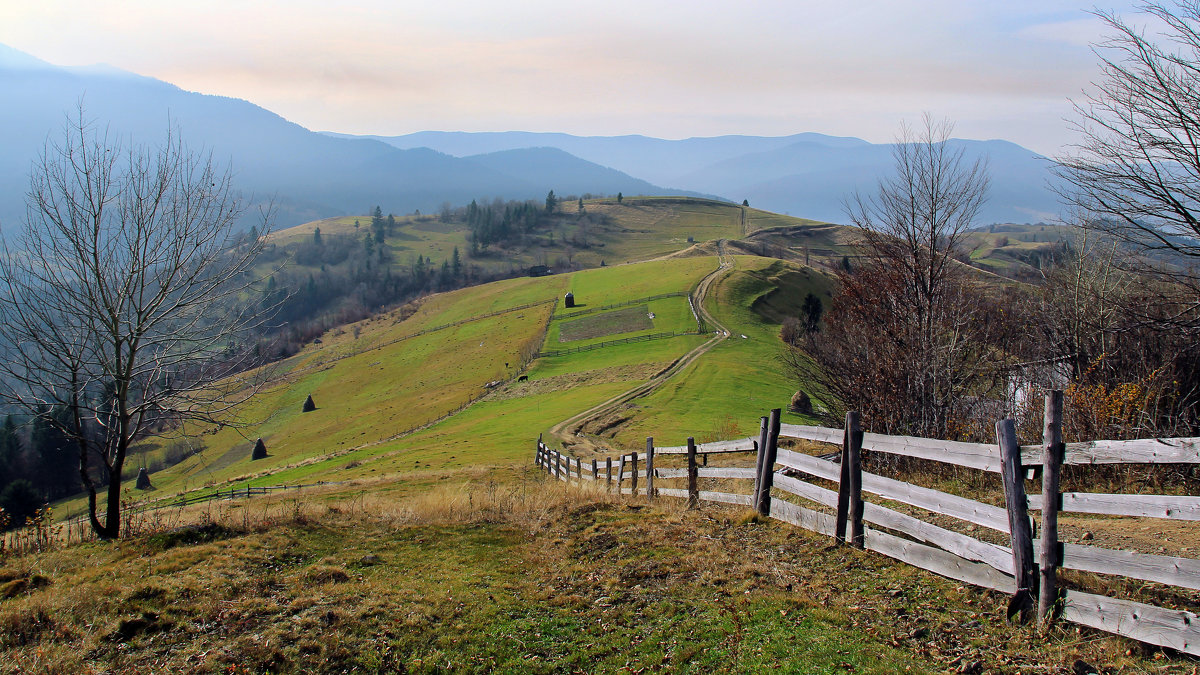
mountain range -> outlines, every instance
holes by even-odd
[[[387,212],[435,211],[444,201],[458,206],[476,198],[542,199],[551,188],[560,196],[585,193],[714,196],[798,216],[836,222],[844,219],[841,202],[853,190],[869,190],[891,165],[891,145],[811,133],[780,137],[730,136],[668,140],[642,136],[584,137],[564,134],[513,132],[477,133],[428,131],[402,136],[359,136],[314,132],[245,100],[189,92],[163,81],[105,66],[59,67],[0,44],[0,87],[8,104],[0,108],[0,225],[21,222],[30,169],[47,143],[60,138],[65,124],[82,109],[86,118],[107,129],[110,140],[153,144],[162,140],[170,127],[179,128],[189,146],[233,167],[237,187],[255,200],[274,202],[280,227],[334,215],[364,213],[377,203]],[[1031,151],[1006,141],[954,141],[970,157],[989,156],[992,180],[991,197],[981,219],[985,222],[1026,222],[1047,219],[1057,210],[1053,192],[1047,188],[1048,163]]]

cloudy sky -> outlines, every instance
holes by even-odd
[[[103,63],[168,81],[190,90],[247,99],[311,129],[389,135],[425,130],[556,131],[586,135],[642,134],[667,138],[729,134],[780,135],[810,131],[889,142],[902,120],[917,120],[924,111],[956,121],[958,137],[1004,138],[1050,154],[1069,142],[1070,103],[1096,76],[1096,60],[1088,45],[1103,35],[1102,24],[1077,0],[849,0],[843,3],[803,0],[683,1],[444,0],[437,2],[374,0],[335,3],[324,0],[113,0],[28,2],[0,1],[0,42],[61,66]],[[1126,3],[1099,4],[1136,18]]]

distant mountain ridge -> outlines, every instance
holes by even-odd
[[[587,137],[556,133],[506,132],[424,132],[388,137],[313,132],[245,100],[189,92],[168,83],[104,65],[64,69],[0,44],[0,87],[9,105],[0,106],[0,226],[22,220],[29,172],[48,137],[55,141],[68,117],[81,101],[89,118],[105,125],[114,138],[157,144],[173,123],[193,148],[211,152],[218,162],[231,161],[238,188],[278,207],[280,227],[336,215],[362,213],[377,203],[387,212],[433,211],[446,201],[459,206],[475,198],[542,199],[551,188],[559,195],[618,193],[717,197],[773,211],[830,222],[845,222],[842,202],[853,190],[871,190],[878,178],[891,170],[891,145],[812,133],[773,137],[735,135],[669,140],[643,136]],[[981,215],[980,222],[1033,222],[1052,219],[1058,209],[1048,162],[1031,151],[1004,141],[954,140],[970,157],[989,156],[992,180],[991,196]]]
[[[313,132],[244,100],[188,92],[166,82],[105,66],[67,68],[55,66],[0,44],[0,91],[5,92],[7,105],[0,107],[0,226],[21,221],[30,168],[48,140],[59,140],[64,123],[82,101],[87,117],[108,128],[110,138],[152,144],[162,141],[170,124],[178,127],[191,148],[211,152],[216,161],[232,163],[237,187],[263,201],[272,200],[279,210],[278,225],[287,226],[335,215],[364,213],[376,203],[386,212],[434,211],[443,201],[461,205],[475,198],[542,199],[551,188],[558,193],[694,194],[655,185],[552,149],[467,159],[425,148],[403,149],[368,139],[339,138]]]
[[[402,148],[428,147],[451,155],[467,157],[480,153],[536,146],[552,146],[586,160],[662,184],[722,197],[734,201],[749,200],[752,205],[772,211],[830,222],[845,222],[843,200],[854,191],[870,192],[881,178],[891,172],[893,144],[873,144],[858,138],[829,136],[812,132],[778,137],[740,136],[736,135],[668,140],[638,136],[588,137],[557,133],[506,132],[440,132],[428,131],[399,136],[361,136]],[[981,222],[1034,222],[1054,219],[1059,207],[1049,161],[1030,150],[1004,140],[983,141],[955,139],[951,141],[970,160],[987,156],[991,178],[990,198],[981,213]]]

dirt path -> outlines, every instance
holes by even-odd
[[[600,404],[559,423],[550,429],[551,436],[558,439],[564,446],[570,446],[576,450],[600,451],[588,437],[580,433],[581,429],[590,422],[607,416],[633,400],[649,395],[717,344],[728,338],[729,331],[704,308],[704,301],[713,282],[733,267],[732,259],[724,252],[724,240],[718,240],[717,247],[719,264],[717,268],[703,278],[699,283],[693,296],[695,300],[694,310],[709,326],[716,329],[712,338],[673,362],[670,366],[657,373],[647,381]]]

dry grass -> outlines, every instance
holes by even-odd
[[[400,500],[386,483],[362,483],[353,490],[308,492],[298,497],[268,498],[180,513],[188,525],[111,544],[90,543],[6,558],[0,568],[0,587],[13,590],[0,604],[0,669],[9,672],[543,672],[590,671],[878,673],[930,672],[1069,673],[1076,658],[1115,672],[1191,673],[1195,663],[1160,656],[1126,641],[1068,627],[1052,629],[1048,641],[1003,621],[1004,598],[955,584],[872,554],[831,546],[828,539],[777,523],[745,517],[745,510],[710,506],[687,512],[682,500],[660,499],[656,504],[545,480],[540,474],[519,471],[515,476],[479,471],[464,484],[439,486]]]

